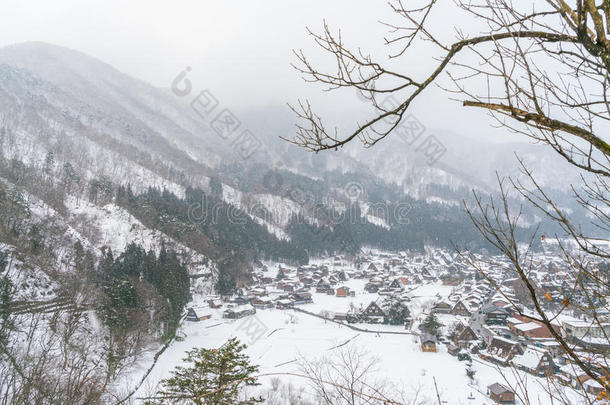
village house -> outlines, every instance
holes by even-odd
[[[273,300],[269,297],[257,297],[253,299],[252,304],[256,309],[263,309],[272,308],[274,307]]]
[[[516,355],[523,354],[523,347],[517,342],[497,336],[495,336],[486,350],[480,351],[481,357],[491,362],[493,362],[506,367],[509,363]]]
[[[250,304],[254,298],[253,296],[245,295],[240,295],[238,296],[233,298],[229,301],[232,303],[239,306],[240,305]]]
[[[350,288],[345,286],[343,286],[336,289],[336,296],[339,297],[348,297],[350,293]]]
[[[207,302],[210,308],[217,309],[221,308],[223,304],[223,301],[220,299],[215,298],[217,299],[209,299]]]
[[[279,272],[285,277],[289,277],[293,274],[293,270],[286,268],[282,268],[280,265],[279,268]]]
[[[563,329],[567,338],[572,342],[587,349],[604,350],[602,351],[610,350],[610,344],[605,336],[610,336],[610,323],[605,323],[599,324],[589,321],[575,320],[563,321]]]
[[[491,304],[497,307],[505,307],[510,304],[509,301],[504,298],[496,298],[491,301]]]
[[[307,292],[300,291],[293,294],[292,295],[293,304],[296,305],[311,303],[313,302],[312,295],[311,293]]]
[[[583,384],[591,378],[578,366],[570,363],[565,365],[561,367],[559,371],[560,375],[560,381],[565,384],[575,389],[583,389]]]
[[[401,277],[395,279],[390,283],[389,288],[393,289],[402,290],[408,285],[408,279],[405,277]]]
[[[256,313],[256,309],[251,305],[241,305],[231,308],[227,308],[223,313],[223,318],[232,319],[239,319]]]
[[[436,346],[436,337],[428,333],[424,332],[420,334],[420,338],[421,350],[424,352],[435,352],[437,351]]]
[[[435,278],[432,273],[431,270],[430,266],[425,266],[420,270],[420,274],[424,279],[431,280],[435,279]]]
[[[438,302],[433,306],[432,311],[433,313],[444,314],[450,314],[453,307],[454,306],[449,303],[444,301],[439,301],[441,302]]]
[[[362,311],[361,315],[366,322],[375,323],[383,323],[386,314],[383,310],[377,303],[373,301]]]
[[[521,322],[517,324],[509,324],[509,328],[516,334],[523,337],[530,338],[539,336],[540,337],[550,337],[547,335],[543,336],[542,332],[542,326],[535,322],[529,322],[523,323]]]
[[[305,274],[299,274],[298,278],[301,283],[305,285],[310,286],[314,283],[314,279],[310,276]]]
[[[196,322],[203,320],[209,319],[213,316],[209,308],[203,309],[188,308],[186,318],[187,321]]]
[[[381,289],[377,292],[379,295],[386,296],[390,296],[395,294],[396,292],[395,290],[388,288],[385,288]]]
[[[478,338],[476,334],[470,326],[459,323],[456,328],[455,335],[453,342],[457,347],[465,349],[470,345],[470,342],[478,340]]]
[[[491,384],[487,388],[487,395],[495,402],[501,404],[515,404],[515,393],[511,390],[503,385],[498,383]]]
[[[341,322],[343,322],[347,321],[347,313],[334,313],[333,320]]]
[[[287,283],[284,283],[281,289],[285,292],[294,292],[296,288],[294,283],[289,282],[285,282]]]
[[[551,355],[547,352],[529,347],[525,349],[523,354],[515,355],[511,362],[516,367],[531,374],[539,376],[547,376],[555,374],[555,365]]]
[[[328,281],[324,279],[320,279],[316,286],[316,293],[319,293],[334,294],[334,289],[333,289]]]
[[[364,272],[358,270],[350,273],[350,277],[356,279],[363,279],[365,277]]]
[[[280,309],[291,308],[293,307],[293,300],[288,298],[281,298],[275,301],[276,305],[276,308]]]
[[[583,389],[590,394],[597,396],[602,392],[604,391],[604,387],[598,382],[596,380],[590,379],[583,383]]]
[[[507,318],[507,324],[510,330],[515,334],[530,339],[548,339],[553,337],[552,333],[544,323],[534,320],[526,316],[516,314],[512,317]],[[561,328],[557,325],[553,325],[554,330],[559,332]]]
[[[271,284],[274,280],[273,278],[268,276],[263,276],[265,277],[261,277],[260,279],[263,284],[267,285]]]
[[[484,306],[480,311],[484,316],[486,324],[490,325],[495,324],[506,325],[506,321],[510,314],[505,308],[501,307],[497,307],[493,305]]]
[[[462,277],[458,275],[445,275],[441,277],[442,283],[443,285],[448,286],[457,286],[461,283],[462,279]]]
[[[250,288],[250,293],[255,296],[263,296],[267,294],[267,292],[265,288],[263,287],[256,287],[251,289]]]
[[[566,353],[561,345],[561,344],[554,339],[550,339],[546,340],[537,340],[534,344],[535,346],[540,348],[550,353],[552,356],[557,358]]]
[[[373,274],[377,274],[379,271],[377,267],[374,263],[370,263],[366,270],[368,272]]]
[[[373,293],[371,294],[377,293],[379,289],[379,285],[378,283],[370,282],[364,286],[364,290],[368,293]]]
[[[189,321],[193,322],[197,322],[199,321],[199,317],[196,312],[193,308],[188,308],[187,313],[186,320]]]
[[[471,312],[468,307],[464,302],[460,301],[458,301],[453,307],[451,310],[451,314],[456,315],[466,316],[470,316]]]
[[[457,356],[461,349],[453,344],[448,344],[447,347],[447,353],[453,356]]]

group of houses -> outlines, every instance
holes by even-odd
[[[522,282],[509,271],[510,265],[500,259],[492,260],[482,275],[480,271],[451,254],[439,250],[426,255],[388,254],[365,253],[349,261],[338,255],[323,263],[291,267],[283,265],[270,269],[262,265],[254,272],[252,285],[240,289],[234,297],[211,298],[205,308],[189,308],[186,320],[193,321],[209,319],[211,309],[220,310],[224,318],[237,319],[270,308],[284,309],[313,302],[313,293],[331,295],[339,299],[355,296],[358,292],[349,287],[348,279],[365,279],[364,292],[379,296],[368,304],[344,313],[332,312],[333,320],[345,322],[388,323],[387,303],[391,297],[407,307],[411,299],[410,291],[420,285],[438,282],[453,287],[451,293],[433,303],[431,311],[440,317],[445,324],[448,319],[455,325],[447,339],[440,333],[435,335],[422,331],[419,337],[422,352],[437,352],[439,341],[446,344],[448,353],[462,359],[473,355],[500,366],[514,367],[537,376],[555,376],[567,386],[586,389],[593,393],[599,392],[600,388],[566,358],[566,354],[554,337],[558,332],[578,347],[603,349],[608,342],[604,337],[610,335],[610,322],[593,325],[589,322],[566,316],[554,319],[550,328],[522,303]],[[538,294],[543,297],[546,305],[552,305],[562,297],[568,275],[551,255],[537,259],[539,270],[532,271],[531,276]],[[499,383],[488,386],[488,395],[495,401],[501,403],[514,403],[514,392]],[[408,315],[403,321],[405,328],[411,329],[413,321]]]
[[[537,376],[550,376],[570,387],[581,389],[596,395],[603,389],[597,382],[572,363],[555,336],[561,334],[574,346],[576,353],[590,354],[592,349],[600,353],[610,354],[607,336],[610,336],[610,318],[600,309],[598,321],[576,319],[566,315],[553,317],[548,326],[531,308],[522,304],[524,293],[528,294],[521,279],[514,276],[510,270],[510,264],[499,259],[496,263],[489,263],[482,275],[473,274],[472,269],[456,263],[453,268],[440,274],[439,279],[446,285],[455,286],[446,298],[439,297],[431,309],[442,321],[456,326],[446,342],[442,336],[432,336],[424,332],[420,337],[422,351],[435,351],[438,337],[447,344],[447,352],[461,359],[475,355],[484,360],[500,366],[513,367]],[[530,273],[534,288],[548,310],[564,303],[566,282],[574,281],[561,266],[561,262],[551,255],[540,255],[534,259],[537,267]],[[514,392],[499,384],[488,387],[488,395],[498,403],[514,403]],[[604,375],[607,371],[600,368],[599,374]],[[587,364],[596,364],[587,358]]]
[[[475,312],[479,310],[492,289],[489,281],[482,279],[477,281],[469,279],[460,283],[448,297],[435,303],[431,311],[438,314],[449,314],[466,317],[470,317]]]

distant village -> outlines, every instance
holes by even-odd
[[[511,269],[510,263],[502,257],[473,256],[480,261],[481,272],[455,253],[432,248],[426,255],[406,252],[396,253],[369,251],[350,259],[340,256],[314,261],[308,265],[294,267],[278,263],[260,263],[253,275],[253,284],[241,288],[231,297],[211,296],[189,307],[186,316],[186,322],[200,322],[211,318],[214,311],[221,312],[223,318],[237,319],[253,315],[256,311],[293,309],[366,332],[390,333],[380,325],[395,325],[391,333],[411,334],[419,339],[421,350],[432,355],[442,349],[460,361],[485,361],[501,367],[514,367],[536,376],[553,378],[561,384],[596,395],[603,390],[601,386],[569,361],[568,357],[547,326],[537,320],[524,284]],[[554,331],[561,334],[588,365],[602,364],[610,352],[610,315],[600,309],[597,316],[603,322],[595,324],[582,313],[567,309],[562,305],[567,295],[574,302],[586,298],[577,296],[570,287],[574,282],[570,273],[563,269],[558,254],[551,246],[535,257],[536,269],[528,275],[536,288],[536,293],[548,314],[559,314],[551,318]],[[515,392],[501,380],[487,387],[487,395],[497,403],[515,403]],[[437,286],[447,293],[433,295],[433,299],[422,302],[417,293],[422,286]]]

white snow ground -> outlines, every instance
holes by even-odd
[[[309,359],[331,354],[336,347],[348,341],[367,350],[380,359],[378,377],[395,384],[414,396],[419,390],[419,399],[428,398],[430,403],[437,403],[434,385],[435,377],[443,405],[471,405],[492,404],[491,400],[484,394],[488,385],[497,382],[504,383],[506,377],[512,385],[517,380],[510,369],[502,369],[504,377],[494,365],[474,359],[473,368],[476,372],[474,385],[465,374],[466,363],[446,353],[446,346],[439,344],[439,353],[422,353],[416,336],[364,333],[309,315],[291,310],[266,309],[257,311],[256,315],[239,320],[231,321],[221,318],[221,311],[214,312],[211,319],[199,322],[185,322],[178,334],[184,336],[184,340],[174,342],[160,357],[157,364],[134,397],[145,397],[160,380],[169,376],[172,369],[181,364],[186,351],[196,347],[212,348],[221,346],[228,338],[235,336],[248,345],[247,351],[253,362],[260,365],[260,374],[279,374],[283,382],[290,382],[297,386],[307,386],[307,381],[298,377],[280,375],[284,373],[299,373],[297,359],[301,357]],[[301,307],[314,312],[321,309],[345,311],[350,300],[361,302],[371,302],[367,296],[359,288],[352,299],[313,294],[314,303]],[[546,380],[524,374],[527,384],[527,393],[534,404],[551,404],[545,392]],[[438,293],[445,295],[449,292],[447,287],[436,285],[427,285],[415,290],[414,303],[430,300]],[[270,388],[272,376],[268,375],[260,379],[262,391]],[[380,328],[370,325],[371,329],[404,331],[403,327],[384,326]],[[578,403],[577,394],[571,391],[573,403]],[[355,286],[358,282],[347,282]]]

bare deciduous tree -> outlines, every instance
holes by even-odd
[[[335,60],[336,71],[325,71],[316,67],[302,51],[295,51],[298,62],[295,66],[306,80],[327,85],[329,90],[344,88],[357,89],[375,110],[375,115],[346,135],[327,129],[321,117],[315,113],[308,101],[300,101],[293,109],[299,119],[296,136],[288,141],[313,152],[339,148],[358,138],[367,148],[387,137],[398,127],[414,101],[434,84],[442,86],[461,106],[485,110],[505,132],[520,134],[549,147],[581,173],[582,183],[572,186],[573,199],[586,211],[598,233],[585,233],[537,181],[533,173],[519,160],[523,177],[516,179],[500,180],[500,197],[487,202],[475,192],[475,207],[466,207],[476,227],[488,241],[510,260],[511,268],[522,281],[539,321],[546,325],[574,365],[608,392],[609,365],[603,348],[610,345],[607,323],[602,314],[607,311],[610,292],[606,262],[610,257],[605,236],[610,229],[609,203],[610,147],[604,135],[610,127],[610,1],[576,0],[515,1],[511,0],[454,0],[453,4],[434,0],[409,1],[395,0],[388,4],[400,20],[396,23],[385,23],[390,32],[384,43],[390,48],[390,59],[419,57],[416,45],[427,44],[439,55],[425,75],[390,68],[360,50],[351,50],[345,46],[340,32],[334,33],[325,22],[321,34],[308,31],[316,43]],[[555,311],[550,311],[538,286],[528,275],[537,265],[532,259],[533,242],[524,247],[514,234],[521,214],[511,210],[507,200],[509,189],[515,190],[522,199],[555,223],[560,230],[555,235],[572,288]],[[600,345],[576,345],[563,330],[556,331],[552,323],[563,310],[578,311],[590,322],[591,330],[601,331]],[[455,6],[456,36],[451,42],[444,39],[448,28],[445,22],[436,20],[438,8]],[[398,106],[383,102],[389,94],[398,100]],[[568,239],[576,248],[567,247]]]
[[[392,404],[398,404],[387,397],[385,384],[380,381],[375,381],[379,360],[360,347],[352,344],[340,348],[328,356],[312,360],[302,358],[299,363],[302,374],[308,379],[313,390],[317,401],[323,404],[335,405]]]

